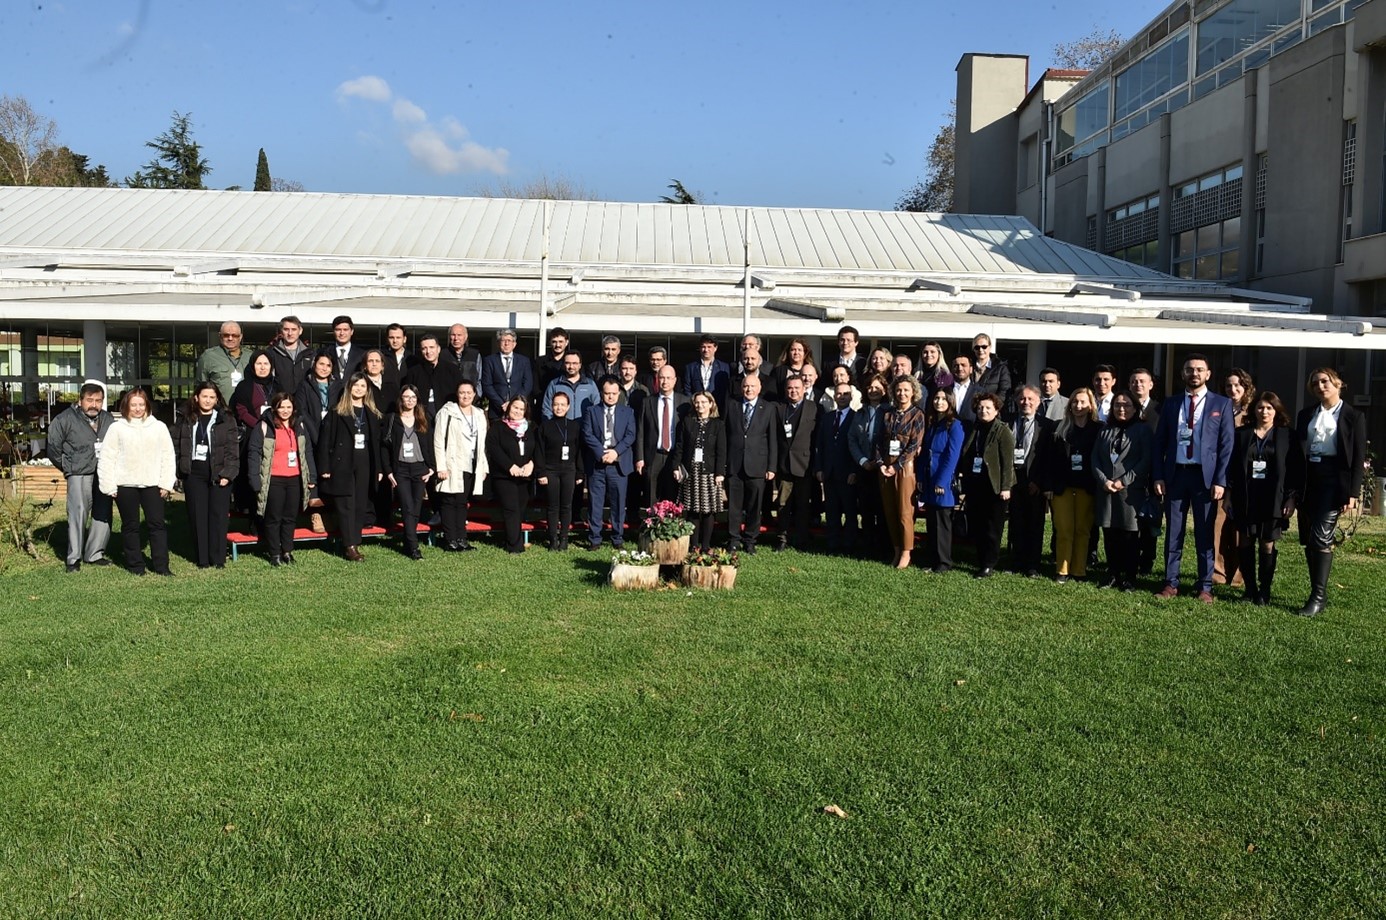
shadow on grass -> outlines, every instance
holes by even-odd
[[[580,556],[574,560],[574,567],[581,575],[582,583],[588,586],[604,586],[608,583],[611,564],[605,554]]]

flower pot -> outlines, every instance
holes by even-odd
[[[722,590],[733,590],[738,569],[734,566],[728,565],[717,566],[718,576],[718,587]]]
[[[649,551],[661,565],[682,565],[688,557],[690,537],[684,536],[673,540],[652,540]]]
[[[659,566],[639,566],[620,564],[613,564],[610,571],[609,580],[612,587],[618,590],[651,590],[657,588],[659,583]]]
[[[710,590],[717,588],[719,583],[718,574],[719,566],[706,566],[684,565],[682,581],[685,586]]]

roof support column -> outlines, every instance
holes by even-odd
[[[1238,280],[1243,283],[1256,275],[1255,257],[1257,230],[1256,187],[1258,158],[1256,148],[1257,80],[1253,73],[1242,81],[1245,87],[1243,130],[1243,167],[1240,221],[1241,230],[1238,261]]]
[[[105,383],[108,373],[106,357],[107,351],[106,325],[104,320],[83,320],[83,350],[82,371],[85,379],[90,379]]]
[[[742,335],[744,336],[750,333],[751,318],[751,294],[752,282],[750,236],[750,208],[744,209],[743,230],[744,252],[743,303],[743,324]]]
[[[547,198],[543,203],[543,234],[541,246],[541,264],[538,315],[538,339],[537,354],[543,358],[547,353],[547,316],[550,225],[551,203]]]
[[[1026,367],[1023,383],[1037,383],[1043,368],[1047,366],[1047,359],[1048,341],[1043,339],[1031,339],[1027,344]]]
[[[1158,190],[1160,205],[1157,217],[1157,245],[1156,264],[1153,268],[1169,274],[1172,264],[1172,248],[1171,239],[1173,192],[1170,182],[1171,158],[1171,118],[1168,112],[1159,117],[1159,186]],[[1247,232],[1243,223],[1243,235]]]
[[[21,329],[20,336],[21,353],[20,360],[22,383],[22,400],[25,404],[38,402],[39,353],[38,346],[38,328],[33,325],[26,325]]]

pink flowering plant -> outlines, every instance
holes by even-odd
[[[693,523],[683,516],[683,506],[678,503],[666,500],[657,502],[652,506],[644,509],[642,533],[654,540],[675,540],[692,535],[695,529]]]

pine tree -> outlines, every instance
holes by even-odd
[[[125,180],[130,188],[205,189],[204,179],[212,170],[207,160],[202,157],[200,146],[191,137],[191,113],[179,113],[174,111],[172,127],[145,145],[158,152],[158,156]]]
[[[256,173],[253,191],[272,191],[272,182],[267,157],[264,149],[260,147],[259,151]]]

